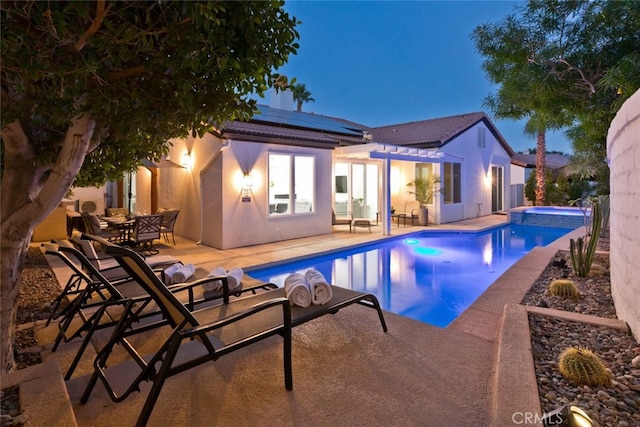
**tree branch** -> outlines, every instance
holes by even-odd
[[[86,44],[88,39],[97,32],[99,28],[102,24],[104,18],[109,11],[113,5],[109,5],[105,10],[105,0],[97,0],[97,7],[95,19],[93,20],[91,25],[81,36],[75,45],[75,50],[80,51]]]
[[[127,69],[116,71],[109,73],[109,79],[115,80],[124,78],[135,75],[145,73],[145,65],[140,65],[133,67]]]

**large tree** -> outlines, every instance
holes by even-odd
[[[637,65],[640,61],[640,2],[599,0],[591,1],[529,0],[518,12],[497,23],[487,23],[476,28],[472,35],[478,50],[485,58],[483,67],[491,81],[500,85],[497,94],[487,97],[487,104],[498,118],[528,118],[527,131],[537,131],[539,146],[537,152],[543,154],[544,130],[573,126],[568,135],[571,139],[576,157],[596,161],[599,179],[608,180],[605,160],[606,132],[618,106],[637,89],[640,82],[640,71]],[[543,164],[537,164],[539,194],[544,194]]]
[[[177,1],[3,1],[0,7],[2,29],[1,42],[2,161],[1,206],[1,370],[14,370],[13,341],[16,303],[23,261],[33,230],[60,202],[71,186],[97,185],[120,178],[125,171],[134,170],[143,158],[157,159],[168,151],[168,139],[194,132],[200,134],[225,120],[250,118],[256,103],[246,95],[264,93],[279,77],[276,72],[297,49],[296,21],[284,11],[282,1],[257,2]]]

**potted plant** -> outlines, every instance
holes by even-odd
[[[390,208],[390,213],[393,214],[395,213],[395,209],[392,205]]]
[[[415,195],[415,199],[419,202],[420,207],[418,215],[418,223],[421,225],[428,225],[428,212],[427,205],[433,203],[433,197],[435,193],[441,191],[440,189],[436,189],[436,184],[440,184],[440,177],[431,174],[429,177],[425,178],[420,177],[416,178],[411,182],[406,185],[414,188],[410,193]]]

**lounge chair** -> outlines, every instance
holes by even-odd
[[[332,208],[332,225],[349,225],[349,230],[351,234],[352,228],[352,220],[351,216],[337,218],[334,210]]]
[[[81,236],[77,235],[72,236],[71,241],[76,248],[80,250],[89,262],[104,276],[109,280],[113,282],[115,281],[128,280],[129,276],[114,258],[103,253],[98,254],[94,245],[101,243],[90,238],[91,234],[87,235],[86,234]],[[148,264],[155,268],[165,268],[182,261],[170,255],[154,255],[146,258]],[[65,241],[56,240],[55,243],[61,246],[68,246]],[[91,275],[91,271],[84,265],[83,270]],[[82,263],[83,259],[78,261]]]
[[[137,422],[138,426],[146,425],[165,381],[172,376],[273,335],[281,335],[284,340],[284,376],[286,389],[291,390],[293,386],[291,354],[291,328],[329,313],[334,314],[344,307],[356,302],[376,309],[384,331],[388,330],[381,309],[375,296],[333,286],[333,298],[326,305],[313,305],[306,308],[291,306],[285,295],[285,290],[281,288],[230,301],[228,297],[228,283],[223,284],[223,304],[195,311],[191,311],[177,300],[139,255],[127,248],[108,245],[105,252],[114,256],[121,264],[154,299],[174,329],[169,337],[155,354],[143,357],[127,338],[136,319],[134,314],[123,316],[108,342],[97,355],[94,364],[94,371],[81,398],[82,405],[87,402],[98,380],[102,382],[112,400],[119,403],[134,391],[139,391],[141,381],[152,381],[153,383]],[[118,343],[126,349],[141,370],[122,393],[116,393],[108,376],[108,360],[113,349]],[[179,361],[176,356],[182,344],[195,340],[207,352],[185,351]]]
[[[75,291],[75,298],[57,315],[62,318],[58,325],[59,331],[52,348],[54,352],[61,342],[68,342],[86,333],[82,343],[65,376],[66,380],[70,379],[94,332],[99,329],[115,326],[122,313],[125,299],[134,303],[133,308],[138,319],[157,316],[161,313],[145,290],[132,281],[115,284],[107,279],[89,263],[76,248],[46,243],[42,245],[46,254],[58,257],[70,268],[83,286],[78,285],[79,291]],[[190,282],[167,287],[184,304],[191,309],[202,304],[222,298],[224,295],[223,291],[213,292],[201,292],[200,288],[205,284],[218,280],[226,284],[227,277],[208,277]],[[243,279],[243,286],[228,295],[239,296],[244,293],[277,288],[274,284],[255,281],[249,283]],[[155,328],[165,323],[160,317],[158,321],[148,323],[142,328],[137,328],[138,332]],[[89,269],[89,274],[82,270],[69,256],[81,261],[83,265]],[[81,324],[72,330],[72,322],[79,317]],[[153,270],[154,274],[158,275],[158,270]]]

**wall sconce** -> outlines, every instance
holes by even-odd
[[[243,177],[243,189],[251,189],[253,185],[253,176],[249,173],[245,173]]]
[[[484,177],[484,183],[487,188],[490,188],[492,184],[492,177],[490,173],[487,173]]]
[[[250,195],[251,189],[253,186],[253,178],[251,174],[249,173],[245,173],[243,177],[242,184],[242,202],[246,202],[250,201]]]
[[[193,158],[189,152],[185,152],[187,153],[184,153],[181,160],[181,164],[185,169],[190,170],[193,168],[194,162]]]

